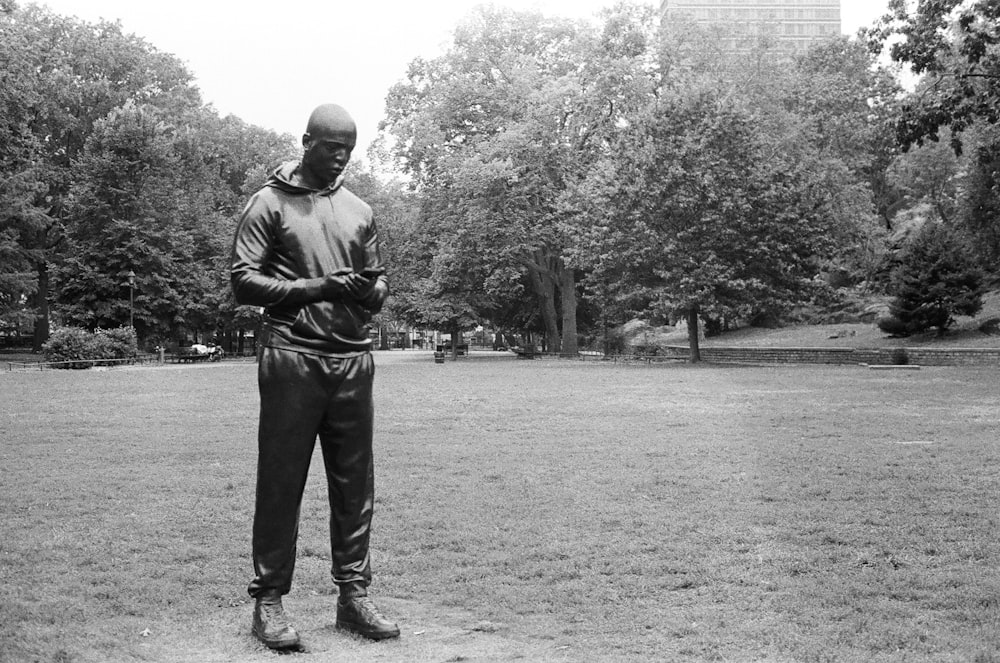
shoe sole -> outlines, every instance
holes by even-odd
[[[291,649],[299,647],[301,640],[297,634],[293,640],[268,640],[260,633],[256,629],[252,629],[253,635],[263,644],[269,648],[275,650],[280,650]]]
[[[336,628],[373,640],[384,640],[399,637],[400,633],[399,628],[392,631],[369,631],[348,622],[336,621]]]

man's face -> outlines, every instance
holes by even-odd
[[[329,134],[331,135],[306,136],[304,140],[303,166],[319,186],[329,186],[340,176],[350,160],[354,144],[354,138],[346,134]]]

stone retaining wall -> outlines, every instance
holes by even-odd
[[[910,347],[884,348],[776,348],[705,346],[699,348],[702,360],[711,362],[732,363],[755,363],[864,364],[881,365],[908,364],[936,366],[971,365],[1000,367],[1000,348],[916,348]],[[691,353],[687,346],[667,346],[662,348],[670,357],[685,358]]]

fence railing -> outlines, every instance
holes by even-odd
[[[51,362],[41,361],[6,361],[8,371],[27,371],[53,369],[80,369],[96,367],[107,367],[155,363],[160,361],[159,355],[154,353],[140,353],[132,357],[119,359],[80,359]]]

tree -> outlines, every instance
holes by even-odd
[[[156,107],[128,103],[97,122],[77,163],[80,173],[72,191],[71,211],[73,222],[66,229],[68,255],[56,269],[60,308],[66,322],[91,329],[121,325],[129,318],[126,277],[129,270],[138,274],[135,291],[136,325],[142,336],[168,337],[188,320],[191,306],[202,302],[204,289],[194,285],[205,276],[205,254],[197,255],[196,244],[205,237],[193,234],[186,208],[203,212],[212,205],[191,205],[200,188],[200,171],[191,172],[178,150],[179,135]],[[217,254],[221,247],[208,249],[209,256]],[[215,290],[225,291],[221,284]]]
[[[229,249],[237,217],[244,203],[243,187],[249,172],[265,163],[272,166],[288,148],[287,142],[256,128],[248,128],[233,117],[221,121],[211,110],[201,106],[162,108],[128,101],[96,123],[75,165],[79,174],[71,191],[70,222],[65,227],[67,254],[56,268],[59,310],[66,321],[89,328],[107,327],[127,319],[125,274],[136,272],[135,323],[140,336],[160,342],[179,337],[220,331],[232,326],[237,314],[229,293]],[[240,135],[258,136],[260,140],[241,143]],[[223,136],[233,139],[228,143],[219,138],[221,126]]]
[[[209,105],[188,111],[184,120],[185,148],[190,171],[200,173],[195,181],[189,181],[184,187],[199,190],[202,194],[190,199],[193,226],[197,228],[196,249],[202,252],[207,260],[203,294],[198,302],[189,303],[200,306],[189,319],[196,329],[213,329],[232,340],[236,337],[237,352],[242,352],[245,331],[259,329],[260,317],[257,307],[236,306],[229,285],[229,251],[237,220],[248,197],[260,189],[277,166],[301,155],[301,145],[295,136],[276,133],[247,123],[232,114],[221,119]]]
[[[996,217],[998,191],[996,174],[997,129],[1000,124],[1000,4],[992,0],[939,0],[918,2],[914,8],[903,0],[891,0],[888,13],[867,34],[869,46],[876,53],[887,51],[893,60],[921,77],[915,91],[904,99],[896,126],[897,139],[904,151],[945,139],[957,157],[970,154],[947,189],[958,183],[953,199],[949,191],[944,191],[950,204],[937,210],[970,234],[975,253],[988,265],[1000,258],[1000,232]],[[941,180],[943,159],[937,164],[923,163],[929,168],[922,179]],[[943,199],[937,194],[935,203]]]
[[[906,201],[909,206],[923,202],[929,204],[939,219],[948,224],[955,224],[960,202],[960,184],[962,168],[959,159],[948,146],[939,142],[931,142],[911,149],[897,158],[890,170],[891,177],[898,189],[904,192]]]
[[[974,252],[983,266],[992,267],[993,276],[1000,275],[1000,125],[967,130],[966,136],[974,136],[975,150],[969,150],[968,166],[963,179],[963,194],[960,199],[959,216],[961,225],[973,240]]]
[[[898,256],[898,265],[893,273],[890,292],[894,297],[890,305],[891,320],[879,322],[883,329],[889,328],[908,334],[936,327],[942,335],[954,321],[954,315],[975,315],[982,307],[982,273],[971,258],[969,248],[943,223],[927,222],[910,238]]]
[[[648,92],[648,78],[642,68],[652,57],[647,41],[652,33],[648,10],[622,8],[608,15],[601,31],[587,24],[546,18],[539,14],[482,9],[457,31],[453,48],[438,60],[413,62],[407,80],[390,91],[384,128],[395,138],[395,154],[411,175],[436,216],[448,212],[448,235],[439,235],[440,249],[428,253],[456,256],[455,266],[473,264],[476,256],[460,259],[455,251],[472,250],[486,260],[483,270],[463,271],[463,275],[485,274],[491,282],[468,282],[466,291],[492,292],[490,302],[519,287],[516,269],[527,275],[552,349],[575,355],[577,347],[577,267],[566,260],[579,226],[560,199],[572,182],[582,177],[603,148],[602,141],[635,103],[635,96]]]
[[[413,261],[407,251],[407,240],[417,234],[412,230],[418,226],[419,202],[414,194],[407,190],[406,184],[397,179],[382,177],[371,169],[370,164],[360,160],[354,160],[349,165],[344,185],[372,206],[379,235],[381,255],[387,267],[391,295],[382,311],[372,321],[380,326],[383,349],[388,349],[388,329],[406,322],[418,325],[427,323],[417,315],[409,315],[417,309],[409,307],[414,290],[415,274]]]
[[[814,289],[817,267],[812,258],[829,246],[835,199],[829,195],[825,160],[774,150],[750,113],[720,102],[719,96],[704,92],[696,96],[666,99],[618,137],[615,153],[599,164],[578,194],[598,221],[589,233],[579,258],[594,269],[590,278],[635,309],[668,318],[681,317],[688,321],[692,361],[699,361],[698,318],[751,318],[758,314],[777,312],[806,296]]]
[[[0,14],[0,104],[1,138],[14,137],[0,160],[0,176],[5,181],[13,175],[30,184],[32,211],[0,219],[7,237],[15,235],[22,259],[29,261],[35,276],[29,288],[35,291],[35,344],[36,351],[48,335],[50,266],[56,261],[65,239],[64,229],[70,221],[68,197],[77,173],[74,166],[96,121],[129,100],[163,106],[198,103],[198,93],[191,83],[191,76],[176,58],[158,52],[136,36],[124,34],[117,23],[85,24],[33,6],[23,9],[14,8]]]
[[[903,202],[901,193],[893,184],[889,171],[900,150],[895,138],[895,123],[899,115],[899,100],[902,90],[895,76],[877,61],[861,42],[842,37],[818,43],[795,59],[788,75],[778,75],[768,78],[780,89],[771,97],[808,124],[811,136],[800,136],[810,148],[816,148],[845,165],[858,183],[866,184],[874,206],[886,230],[892,230],[892,217]],[[788,131],[783,125],[778,132]]]
[[[31,203],[40,193],[42,186],[33,176],[30,168],[22,164],[13,168],[0,170],[0,205],[0,328],[5,327],[19,331],[35,319],[28,304],[35,295],[36,285],[34,266],[39,259],[39,252],[22,243],[22,238],[32,236],[45,227],[48,218]]]
[[[941,128],[951,128],[951,144],[957,153],[962,150],[962,132],[977,122],[1000,123],[1000,4],[993,0],[928,0],[919,2],[912,12],[906,0],[890,0],[888,13],[866,34],[871,50],[878,54],[887,49],[892,60],[909,68],[923,79],[915,93],[905,101],[897,126],[898,139],[904,148],[929,140],[938,141]]]

